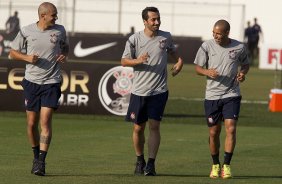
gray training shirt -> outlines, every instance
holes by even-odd
[[[216,79],[214,79],[207,77],[207,81],[205,98],[208,100],[216,100],[225,98],[232,97],[240,96],[240,92],[239,83],[235,80],[238,72],[238,67],[243,65],[250,64],[248,59],[246,50],[243,44],[237,40],[231,39],[231,43],[227,46],[223,47],[216,43],[214,39],[206,41],[202,44],[197,53],[194,63],[200,66],[208,69],[215,68],[219,75]]]
[[[125,49],[122,58],[136,59],[143,54],[148,53],[149,57],[148,61],[145,63],[137,65],[133,67],[134,71],[133,87],[131,93],[141,96],[150,96],[162,93],[168,91],[167,82],[167,66],[168,52],[175,52],[175,47],[172,41],[171,33],[159,30],[157,36],[151,38],[145,35],[143,31],[138,32],[130,36],[129,40],[126,43]]]
[[[29,25],[22,28],[12,43],[11,48],[18,51],[22,51],[24,47],[26,47],[26,51],[28,55],[35,54],[39,55],[39,60],[34,64],[26,64],[25,77],[28,81],[41,85],[44,84],[59,83],[61,82],[60,63],[56,61],[59,54],[61,54],[62,49],[68,42],[66,37],[66,33],[65,28],[61,25],[56,24],[46,30],[42,31],[38,28],[36,23],[34,23]]]

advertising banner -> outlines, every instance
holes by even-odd
[[[282,44],[263,44],[260,49],[260,53],[259,66],[260,69],[265,69],[278,70],[282,70]]]
[[[129,67],[124,67],[112,64],[99,64],[75,62],[70,62],[62,65],[62,75],[63,81],[61,85],[62,95],[60,99],[60,107],[58,111],[63,113],[86,114],[113,114],[122,116],[126,114],[128,106],[132,84],[133,73],[133,69]],[[25,63],[20,61],[2,60],[0,62],[0,110],[11,111],[24,111],[24,101],[21,83],[24,75]]]
[[[130,35],[112,34],[83,33],[77,33],[74,35],[68,35],[70,45],[69,60],[105,61],[115,61],[119,64],[127,40]],[[179,54],[183,59],[184,63],[193,63],[194,59],[196,55],[197,51],[202,43],[201,38],[197,37],[173,37],[174,43],[176,46]],[[10,46],[12,41],[14,37],[13,35],[9,35],[2,31],[0,31],[0,57],[7,57],[10,50]],[[171,62],[176,62],[174,61],[168,61]]]

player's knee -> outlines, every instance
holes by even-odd
[[[226,133],[230,135],[235,135],[236,133],[236,127],[234,126],[230,126],[226,128]]]

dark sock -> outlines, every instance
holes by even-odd
[[[148,159],[148,164],[150,164],[154,165],[155,161],[155,159],[151,158]]]
[[[39,149],[40,151],[39,146],[34,146],[36,147],[32,147],[33,152],[34,156],[34,159],[38,159],[39,157]]]
[[[48,152],[44,151],[40,150],[39,155],[39,161],[41,161],[45,162],[46,157],[47,153]]]
[[[141,162],[145,161],[144,156],[144,154],[143,154],[139,156],[137,156],[137,161],[141,161]]]
[[[230,165],[230,164],[232,157],[233,153],[231,153],[225,152],[224,157],[224,164],[229,165]]]
[[[211,155],[212,157],[213,163],[214,165],[219,164],[220,164],[219,157],[219,153],[215,155]]]

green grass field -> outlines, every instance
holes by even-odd
[[[79,115],[55,114],[53,122],[53,136],[52,143],[47,156],[46,177],[40,177],[30,174],[32,159],[32,152],[26,136],[25,116],[24,112],[0,112],[0,138],[0,183],[7,184],[21,183],[28,184],[62,184],[103,183],[107,184],[114,183],[193,183],[197,184],[216,183],[230,183],[263,184],[282,183],[282,149],[281,145],[282,119],[282,113],[269,113],[267,104],[243,103],[238,128],[237,145],[232,162],[233,179],[229,180],[216,179],[212,180],[208,178],[211,165],[211,160],[207,144],[208,131],[203,114],[203,102],[192,99],[204,97],[205,78],[196,75],[192,65],[185,65],[181,75],[174,78],[169,78],[170,96],[161,127],[162,140],[156,164],[158,176],[154,177],[133,176],[135,157],[131,141],[132,124],[124,122],[123,117],[111,116]],[[273,71],[266,71],[252,68],[241,88],[244,100],[253,101],[268,101],[269,91],[273,85]],[[224,131],[221,136],[223,142]],[[221,161],[224,155],[221,154]]]

